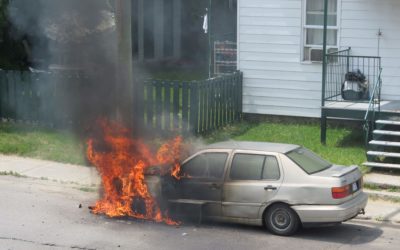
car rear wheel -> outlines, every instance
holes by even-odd
[[[273,204],[266,212],[264,218],[265,224],[268,230],[276,235],[287,236],[293,235],[298,229],[300,225],[300,221],[297,215],[288,205],[282,204]]]

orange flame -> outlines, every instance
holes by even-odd
[[[168,217],[167,213],[162,212],[156,200],[151,194],[145,181],[145,171],[148,167],[158,165],[168,165],[173,166],[172,169],[164,169],[163,174],[167,174],[169,170],[172,176],[179,179],[180,166],[179,162],[183,140],[180,136],[161,146],[156,155],[153,155],[150,149],[142,140],[132,139],[129,135],[129,130],[114,122],[110,122],[106,120],[98,120],[103,136],[99,139],[90,138],[87,142],[87,158],[96,168],[101,176],[104,193],[100,200],[98,200],[91,211],[96,214],[104,214],[110,217],[118,217],[127,216],[139,219],[151,220],[157,222],[163,222],[170,225],[177,225],[179,224]],[[142,209],[135,209],[134,204],[140,202]]]

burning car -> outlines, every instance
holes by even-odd
[[[258,225],[263,225],[274,234],[287,236],[294,234],[301,225],[305,226],[318,223],[336,224],[346,221],[364,212],[368,197],[362,190],[362,174],[357,166],[340,166],[331,164],[305,148],[297,145],[256,142],[236,142],[230,141],[209,145],[182,162],[178,180],[165,176],[169,181],[155,178],[157,171],[147,172],[146,179],[150,189],[154,193],[162,193],[154,196],[162,197],[166,199],[170,211],[175,213],[186,212],[197,213],[199,220],[208,219]]]

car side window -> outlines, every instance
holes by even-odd
[[[261,179],[274,180],[279,180],[280,178],[280,174],[279,165],[277,160],[276,157],[272,156],[266,156],[263,172],[263,178]]]
[[[263,166],[264,164],[265,156],[261,155],[243,154],[235,154],[233,159],[231,168],[230,173],[230,179],[235,180],[260,180],[261,178]]]
[[[182,169],[182,173],[186,176],[198,178],[222,178],[224,173],[225,166],[228,155],[227,153],[218,152],[216,153],[204,153],[197,156],[192,159],[184,164],[183,163]]]
[[[263,179],[272,180],[278,180],[280,177],[279,165],[277,160],[275,156],[270,156],[251,154],[243,154],[239,153],[234,156],[230,172],[230,180],[259,180]]]

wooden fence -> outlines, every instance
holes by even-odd
[[[0,118],[10,120],[35,123],[53,127],[64,127],[73,121],[72,113],[74,100],[80,99],[79,94],[83,92],[75,89],[84,89],[89,87],[84,85],[85,77],[81,74],[65,74],[42,72],[35,73],[24,71],[0,71]],[[72,100],[72,103],[62,103],[67,100]]]
[[[242,116],[242,72],[235,72],[229,75],[200,81],[183,82],[155,80],[144,80],[143,124],[148,129],[167,133],[172,132],[187,134],[203,134],[239,120]],[[79,110],[79,105],[84,105],[78,101],[85,99],[85,93],[90,93],[92,86],[82,74],[66,74],[42,72],[38,73],[0,70],[0,118],[10,120],[36,123],[56,127],[65,127],[76,121],[73,112]],[[63,101],[69,102],[63,105]]]
[[[156,129],[158,131],[175,131],[183,133],[203,134],[239,120],[242,118],[242,84],[243,78],[241,72],[235,72],[231,74],[201,81],[181,82],[154,80],[145,81],[144,110],[144,125],[148,128]]]

